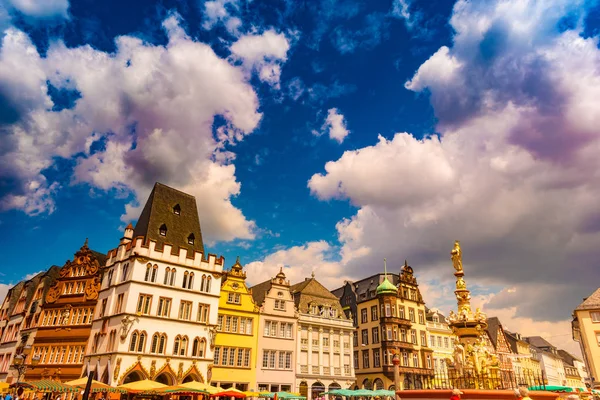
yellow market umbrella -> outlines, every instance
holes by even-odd
[[[125,384],[118,386],[118,388],[127,390],[129,392],[143,392],[152,390],[166,387],[167,385],[162,384],[158,382],[146,379],[146,380],[137,381]]]
[[[205,391],[211,394],[217,393],[223,390],[223,389],[200,382],[196,381],[189,381],[178,386],[181,387],[188,388],[192,389]]]
[[[124,389],[120,389],[116,388],[95,380],[92,380],[91,391],[92,393],[103,392],[114,392],[125,393],[128,392]],[[79,379],[67,382],[65,383],[68,385],[77,387],[85,390],[87,384],[88,378],[84,377]]]
[[[0,392],[3,392],[10,388],[9,387],[10,385],[8,383],[4,382],[0,382]]]

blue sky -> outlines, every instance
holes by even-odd
[[[349,0],[291,1],[223,0],[155,1],[43,1],[0,0],[0,28],[4,29],[0,58],[0,223],[3,229],[1,279],[5,286],[53,264],[62,265],[88,237],[92,248],[105,252],[117,244],[124,226],[136,218],[155,180],[195,194],[208,251],[224,255],[229,265],[239,255],[254,283],[273,275],[282,266],[294,281],[313,272],[331,288],[380,270],[384,256],[394,271],[407,259],[419,275],[427,303],[447,310],[452,302],[449,254],[454,239],[462,240],[468,274],[480,303],[519,329],[531,329],[566,341],[569,312],[598,285],[600,220],[595,200],[600,192],[597,131],[600,90],[598,36],[600,10],[596,2],[556,0],[546,2],[497,0],[488,2],[395,0],[363,2]]]

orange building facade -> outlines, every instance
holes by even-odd
[[[47,292],[29,358],[29,364],[34,356],[39,358],[39,364],[34,368],[27,369],[25,380],[51,379],[62,381],[74,380],[81,377],[84,369],[84,354],[90,336],[92,320],[97,302],[105,256],[89,249],[86,242],[75,255],[73,261],[67,261],[59,271],[59,276],[52,287]]]

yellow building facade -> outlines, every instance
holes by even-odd
[[[535,349],[533,353],[530,344],[522,339],[521,335],[517,333],[505,332],[506,338],[511,349],[514,354],[512,360],[512,367],[516,377],[523,381],[518,384],[526,384],[529,386],[535,386],[540,384],[543,378],[541,365],[535,354]]]
[[[454,346],[454,342],[457,338],[449,327],[445,316],[438,310],[428,309],[426,312],[426,321],[427,331],[429,334],[429,346],[433,351],[434,370],[438,373],[447,373],[447,364],[444,359],[453,359]]]
[[[580,343],[582,353],[589,377],[588,383],[597,389],[600,388],[600,287],[593,294],[588,297],[574,310],[572,326],[574,340]]]
[[[214,342],[214,363],[210,367],[208,376],[211,384],[225,388],[235,388],[243,391],[256,389],[256,360],[258,349],[258,339],[259,311],[246,284],[246,275],[238,259],[230,271],[226,272],[222,280],[216,334]]]

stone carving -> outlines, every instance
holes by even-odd
[[[121,330],[120,337],[123,342],[126,339],[129,332],[132,326],[134,321],[138,321],[138,317],[133,317],[129,315],[127,315],[122,318],[121,323]]]
[[[113,373],[113,380],[117,382],[119,374],[120,370],[121,362],[121,357],[117,358],[115,366]]]
[[[150,377],[154,378],[155,377],[156,369],[156,360],[152,360],[150,370]]]
[[[456,342],[455,345],[453,357],[454,357],[454,365],[455,369],[461,373],[464,365],[464,360],[465,352],[464,348],[460,342]]]
[[[217,332],[216,326],[211,326],[209,329],[209,340],[210,348],[213,349],[214,349]]]
[[[177,378],[178,381],[181,381],[183,377],[183,367],[184,363],[182,362],[180,362],[178,367]]]
[[[58,282],[49,289],[47,294],[46,297],[46,302],[49,303],[54,303],[60,296],[61,294],[60,285]]]
[[[59,273],[59,277],[62,278],[67,277],[70,275],[71,269],[71,264],[69,260],[67,260],[64,266],[60,269]]]
[[[456,282],[456,289],[466,289],[466,283],[462,277],[459,277]]]
[[[453,264],[454,268],[457,272],[461,272],[463,271],[462,258],[462,252],[460,247],[460,243],[457,239],[454,244],[454,247],[451,252],[451,257]]]
[[[480,310],[480,308],[476,308],[475,316],[474,316],[477,321],[482,322],[486,322],[487,320],[487,315]]]
[[[67,305],[63,310],[61,314],[61,318],[59,324],[62,325],[68,325],[71,314],[71,305]]]
[[[89,281],[85,289],[85,296],[86,300],[94,300],[98,298],[98,293],[101,287],[100,278],[96,276],[91,283]]]

